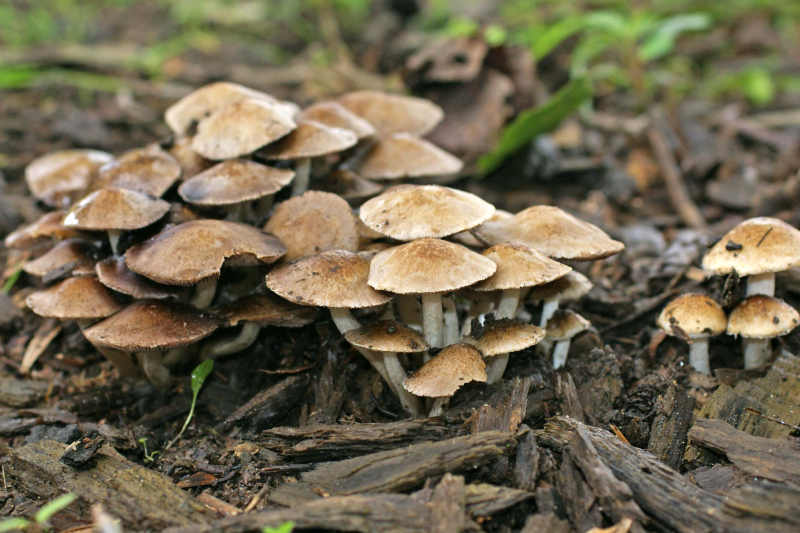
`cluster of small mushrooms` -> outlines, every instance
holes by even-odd
[[[699,372],[710,374],[709,351],[709,338],[724,333],[742,338],[745,369],[759,368],[768,363],[771,357],[770,340],[788,334],[799,324],[800,315],[794,308],[782,300],[774,297],[776,273],[787,271],[800,263],[800,231],[777,218],[759,217],[746,220],[726,233],[705,255],[702,262],[703,269],[711,275],[735,275],[747,278],[745,296],[727,316],[721,306],[709,296],[698,293],[684,294],[669,302],[657,319],[657,324],[668,334],[683,338],[690,344],[689,363]]]
[[[502,378],[510,354],[541,343],[557,368],[565,364],[571,338],[591,325],[582,316],[558,306],[582,296],[593,286],[586,277],[556,260],[589,261],[617,254],[624,246],[596,227],[552,206],[532,206],[516,214],[503,212],[473,194],[441,185],[404,183],[410,178],[445,179],[460,172],[462,162],[422,138],[442,119],[442,109],[423,99],[370,91],[355,92],[305,108],[233,83],[219,82],[198,89],[167,109],[166,120],[175,138],[116,156],[93,150],[58,151],[36,159],[26,168],[26,181],[33,194],[53,211],[7,237],[5,246],[29,258],[22,269],[41,284],[24,301],[38,315],[77,322],[87,340],[114,364],[121,375],[143,374],[158,386],[170,383],[170,367],[190,359],[219,357],[247,349],[264,326],[299,327],[312,323],[323,306],[348,342],[371,363],[410,414],[424,412],[422,397],[429,397],[427,410],[436,415],[459,387],[469,381],[495,382]],[[541,303],[539,325],[533,325],[521,302]]]

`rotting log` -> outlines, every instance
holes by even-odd
[[[309,379],[307,375],[298,375],[289,377],[258,393],[247,402],[236,410],[217,426],[217,431],[226,431],[239,422],[257,417],[260,423],[264,424],[284,418],[288,410],[295,406],[302,395],[306,392]]]

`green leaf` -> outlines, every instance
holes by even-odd
[[[0,292],[4,294],[8,294],[12,289],[18,280],[20,276],[22,271],[22,267],[21,266],[14,270],[14,271],[9,277],[4,284],[0,290]]]
[[[0,524],[0,533],[23,530],[32,524],[29,520],[18,517],[3,520]]]
[[[764,105],[769,103],[775,98],[775,85],[768,71],[761,68],[752,68],[742,73],[742,90],[746,97],[755,105]]]
[[[667,18],[659,23],[657,28],[641,45],[638,52],[640,58],[645,61],[650,61],[664,56],[671,52],[674,47],[676,38],[682,33],[690,31],[697,31],[705,29],[710,25],[711,21],[710,17],[706,14],[702,13],[694,14],[682,14]]]
[[[536,108],[525,110],[510,124],[505,128],[496,146],[478,161],[478,167],[483,174],[487,174],[500,166],[506,158],[527,144],[539,135],[553,130],[565,118],[569,115],[591,96],[592,92],[589,81],[585,78],[574,78],[557,92],[548,102]]]
[[[491,46],[499,46],[505,43],[508,37],[507,31],[502,26],[495,24],[490,24],[484,31],[484,38],[487,44]]]
[[[194,368],[191,374],[191,387],[195,400],[205,381],[213,369],[214,363],[213,359],[206,359]]]
[[[35,515],[34,518],[37,524],[46,524],[51,517],[68,506],[78,498],[74,493],[67,493],[60,496],[41,507]]]
[[[275,528],[266,526],[262,528],[262,533],[291,533],[296,523],[289,521]]]
[[[531,51],[535,59],[540,59],[545,56],[566,39],[578,32],[585,27],[585,20],[583,16],[572,16],[566,17],[551,25],[542,33],[532,37]]]

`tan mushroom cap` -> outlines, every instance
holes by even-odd
[[[128,269],[122,257],[110,257],[95,264],[95,271],[99,282],[112,290],[132,297],[136,299],[161,299],[178,297],[181,292],[174,287],[158,284],[145,277],[135,273]]]
[[[345,339],[354,346],[375,351],[402,353],[417,353],[430,349],[423,336],[415,330],[399,322],[392,320],[383,320],[365,326],[347,331],[344,335]]]
[[[34,160],[25,168],[25,178],[30,191],[34,196],[48,205],[56,208],[69,206],[74,199],[83,195],[90,185],[96,174],[101,166],[113,160],[113,156],[105,152],[94,150],[65,150],[49,153]]]
[[[469,247],[478,248],[485,248],[485,243],[474,236],[471,231],[463,231],[450,236],[451,239],[458,243]],[[507,211],[500,209],[495,209],[495,211],[488,221],[489,222],[493,222],[507,218],[513,217],[513,214]]]
[[[146,147],[132,150],[127,152],[117,159],[101,167],[96,178],[92,184],[92,189],[113,188],[119,188],[132,190],[159,198],[181,177],[181,168],[178,162],[172,156],[154,144]]]
[[[679,296],[668,303],[661,312],[656,323],[666,334],[693,339],[715,336],[725,332],[728,320],[725,313],[719,304],[707,295],[696,293],[690,293]]]
[[[727,325],[727,334],[741,336],[745,338],[760,339],[767,339],[784,335],[793,330],[800,322],[800,314],[791,306],[782,300],[764,295],[753,295],[744,299],[730,314]]]
[[[63,222],[63,226],[86,230],[132,230],[145,227],[162,218],[170,210],[170,204],[163,200],[151,197],[133,190],[121,189],[100,189],[88,195],[76,203],[67,214]]]
[[[57,244],[47,252],[36,259],[26,262],[22,268],[24,272],[33,276],[42,277],[55,270],[70,267],[72,273],[79,269],[85,269],[92,268],[94,264],[94,260],[92,257],[92,245],[87,241],[76,239],[68,239]]]
[[[318,122],[330,127],[345,129],[351,131],[360,139],[371,136],[375,134],[375,128],[367,121],[352,112],[337,102],[333,101],[326,101],[313,104],[305,109],[300,113],[299,118],[303,120],[309,120]]]
[[[65,320],[76,320],[104,318],[113,314],[123,307],[114,299],[109,290],[93,277],[84,276],[69,278],[49,288],[32,293],[25,300],[28,307],[39,316],[57,318]]]
[[[460,245],[438,239],[421,239],[379,252],[370,262],[369,285],[379,290],[384,290],[399,294],[417,294],[453,291],[476,283],[491,276],[496,270],[496,264],[491,260]]]
[[[471,288],[477,291],[486,291],[511,289],[541,285],[562,277],[569,273],[572,269],[568,266],[553,260],[541,253],[526,246],[519,244],[504,243],[493,246],[483,251],[482,255],[490,259],[497,264],[497,270],[494,275]]]
[[[504,242],[518,242],[536,250],[552,258],[582,260],[591,260],[604,258],[617,253],[624,249],[624,244],[611,238],[598,227],[579,219],[555,206],[540,205],[530,207],[509,218],[502,219],[495,222],[487,222],[472,230],[479,238],[490,244],[498,244]]]
[[[770,273],[786,270],[800,263],[800,231],[779,219],[764,217],[758,217],[746,220],[725,234],[705,255],[702,263],[703,269],[717,275],[728,274],[734,272],[741,276]]]
[[[271,263],[282,257],[286,249],[275,237],[246,224],[217,220],[201,219],[169,227],[142,243],[133,246],[125,252],[125,261],[129,269],[154,281],[168,285],[192,285],[203,279],[218,276],[225,260],[234,258],[253,263]]]
[[[474,337],[465,337],[464,342],[473,345],[486,357],[490,357],[522,350],[539,343],[545,336],[545,330],[535,325],[512,320],[499,320],[491,323],[481,329],[479,334]]]
[[[455,344],[446,347],[421,367],[412,375],[406,378],[403,383],[404,388],[416,396],[433,397],[447,397],[451,396],[463,385],[471,381],[486,382],[487,378],[485,363],[481,354],[475,347],[468,344]]]
[[[342,96],[338,99],[339,103],[371,124],[379,135],[383,136],[403,132],[418,135],[424,135],[432,130],[442,119],[444,115],[443,110],[431,101],[419,98],[373,91],[364,90],[349,93]]]
[[[591,323],[579,314],[571,310],[559,309],[554,314],[549,320],[546,327],[546,338],[556,341],[570,339],[578,334],[591,328]]]
[[[494,212],[494,207],[474,194],[438,185],[400,185],[388,189],[378,196],[364,203],[359,210],[360,219],[370,228],[398,240],[410,240],[427,237],[440,238],[474,227],[489,219]]]
[[[78,231],[68,228],[63,225],[63,220],[66,214],[66,211],[52,211],[45,214],[35,221],[8,234],[4,240],[4,245],[8,248],[22,249],[31,247],[41,240],[50,238],[61,239],[76,237],[80,235]]]
[[[357,144],[357,137],[355,133],[349,130],[330,126],[311,120],[298,121],[296,129],[284,137],[259,151],[259,155],[268,159],[287,160],[316,157],[343,151]]]
[[[580,299],[585,295],[593,288],[593,284],[586,276],[579,272],[573,270],[569,272],[564,276],[545,284],[533,287],[530,292],[527,299],[533,302],[546,300],[565,301],[572,301]]]
[[[257,199],[265,196],[274,194],[291,182],[294,177],[294,171],[287,169],[280,169],[241,159],[234,159],[219,163],[183,182],[178,189],[179,195],[188,203],[210,206],[217,205],[229,205]]]
[[[252,294],[218,308],[214,311],[216,316],[221,319],[226,326],[232,327],[237,325],[241,322],[251,322],[266,326],[297,328],[311,324],[317,316],[318,309],[314,307],[303,306],[295,304],[271,294]]]
[[[458,158],[425,140],[407,133],[397,133],[390,136],[381,138],[363,158],[357,170],[362,177],[369,179],[395,179],[445,175],[458,173],[462,170],[463,164]]]
[[[369,260],[353,252],[337,250],[333,250],[310,256],[276,267],[266,277],[267,287],[280,296],[296,304],[324,307],[353,308],[373,307],[387,303],[391,300],[391,296],[376,291],[367,284],[367,278],[369,271]]]
[[[232,103],[219,109],[200,122],[192,142],[193,151],[208,159],[217,160],[234,158],[251,153],[264,146],[281,138],[295,129],[296,124],[285,106],[259,98],[247,98]]]
[[[167,151],[178,163],[181,169],[181,179],[186,179],[196,175],[212,166],[215,163],[203,157],[194,151],[191,146],[192,142],[192,137],[179,137],[172,142]]]
[[[322,190],[336,194],[348,201],[354,202],[375,196],[383,191],[384,187],[380,184],[370,180],[363,178],[353,171],[344,169],[338,169],[329,173],[323,178],[317,181],[318,186]]]
[[[187,305],[159,300],[142,300],[133,303],[114,315],[83,331],[84,336],[95,346],[116,349],[127,352],[134,352],[152,350],[166,350],[194,343],[210,335],[218,326],[217,321]]]
[[[345,200],[334,194],[320,191],[308,191],[303,194],[280,203],[275,208],[272,215],[263,229],[277,236],[285,245],[287,249],[285,258],[289,261],[329,250],[343,250],[354,251],[358,249],[358,233],[356,219],[349,205]]]

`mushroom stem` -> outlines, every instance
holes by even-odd
[[[196,285],[194,294],[190,302],[193,306],[199,309],[203,309],[209,306],[213,300],[216,292],[217,282],[217,278],[213,277],[209,277],[201,280]]]
[[[749,276],[747,280],[746,295],[744,296],[750,296],[756,294],[761,294],[773,297],[775,289],[775,273],[765,273],[763,274],[757,274]]]
[[[444,314],[443,318],[444,322],[444,337],[443,341],[445,346],[457,343],[459,339],[459,330],[458,317],[455,303],[453,295],[442,298],[442,303],[444,310]]]
[[[691,366],[698,372],[708,375],[710,375],[710,367],[708,347],[709,342],[707,338],[700,338],[692,341],[689,345],[689,361]]]
[[[136,356],[145,375],[152,384],[160,388],[165,388],[169,385],[171,377],[168,369],[162,364],[162,354],[156,351],[136,352]]]
[[[109,360],[116,369],[121,377],[134,377],[140,375],[140,372],[133,362],[129,354],[123,351],[110,348],[94,346],[98,352],[102,354],[105,358]]]
[[[441,416],[444,412],[444,408],[448,405],[450,398],[448,397],[439,397],[435,398],[431,406],[428,416],[433,417]]]
[[[118,255],[119,245],[119,240],[122,232],[119,230],[107,230],[109,242],[112,253],[114,256]]]
[[[541,313],[540,322],[539,326],[544,328],[549,320],[553,315],[559,306],[559,301],[552,299],[544,300],[542,309]]]
[[[746,338],[742,340],[744,356],[744,369],[751,369],[758,368],[767,364],[770,356],[769,343],[769,339],[752,339]]]
[[[497,310],[497,319],[510,319],[514,318],[519,303],[520,295],[520,288],[514,289],[506,289],[501,291],[500,299]]]
[[[509,360],[509,353],[504,354],[500,354],[490,358],[486,366],[487,378],[487,384],[493,384],[498,382],[501,380]]]
[[[311,158],[302,158],[297,161],[295,171],[295,176],[292,185],[292,191],[291,196],[297,196],[301,195],[308,190],[311,172]]]
[[[569,350],[571,339],[557,341],[553,350],[553,368],[558,369],[564,366],[566,362]]]
[[[480,292],[476,294],[476,299],[472,301],[468,312],[462,324],[462,328],[461,333],[462,337],[471,335],[472,330],[472,324],[473,320],[487,314],[492,311],[494,304],[493,300],[489,296],[492,292]]]
[[[417,296],[412,294],[403,294],[401,295],[397,295],[395,299],[396,307],[400,320],[408,326],[418,331],[422,331],[422,322],[420,308],[418,301]]]
[[[245,322],[240,329],[238,334],[216,339],[205,344],[201,351],[201,359],[212,358],[212,359],[231,354],[240,352],[246,349],[253,344],[258,337],[261,327],[260,325],[254,322]]]
[[[383,363],[389,380],[387,382],[397,395],[405,410],[417,417],[420,413],[420,402],[414,395],[405,390],[402,384],[406,377],[406,373],[396,353],[392,352],[381,352],[383,356]]]
[[[333,321],[339,331],[343,334],[352,329],[356,329],[362,326],[352,314],[348,308],[343,308],[331,307],[329,310]]]
[[[162,363],[165,367],[170,368],[182,363],[189,359],[190,354],[186,346],[181,346],[169,350],[162,355]]]
[[[443,347],[443,323],[442,300],[441,293],[427,293],[421,295],[422,303],[423,327],[424,335],[429,346],[433,348],[439,348]]]

